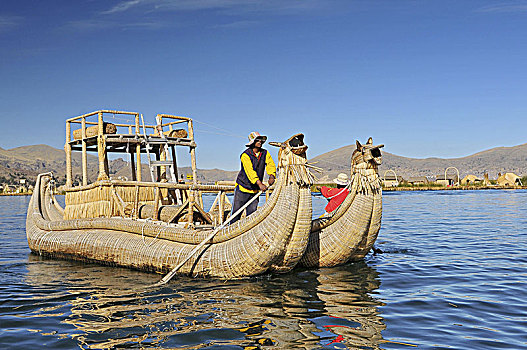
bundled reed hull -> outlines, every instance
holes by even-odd
[[[363,258],[372,248],[377,238],[381,226],[382,210],[382,191],[377,168],[381,161],[380,151],[376,151],[382,146],[373,146],[370,139],[367,144],[363,146],[358,143],[357,148],[352,157],[350,192],[338,209],[328,217],[313,220],[307,249],[299,264],[308,267],[328,267],[340,265],[352,260]],[[372,151],[375,156],[370,156]]]
[[[195,230],[175,227],[155,222],[140,221],[124,218],[97,218],[63,219],[65,214],[52,203],[53,198],[49,187],[50,175],[42,174],[37,178],[36,188],[29,205],[26,228],[29,247],[35,253],[48,256],[97,262],[163,273],[171,270],[191,254],[194,248],[211,234],[211,230]],[[274,192],[266,203],[253,214],[221,230],[180,268],[179,274],[230,279],[256,275],[271,271],[285,272],[291,270],[301,258],[307,246],[311,219],[311,198],[309,194],[310,176],[304,165],[306,157],[299,157],[291,153],[288,157],[297,167],[290,168],[284,164],[277,180]]]

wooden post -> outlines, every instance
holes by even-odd
[[[158,221],[159,221],[159,205],[161,198],[161,189],[160,187],[156,187],[155,199],[154,208],[153,220]]]
[[[179,181],[178,174],[177,162],[176,155],[176,150],[174,145],[171,145],[171,149],[173,165],[175,178],[176,183],[180,182]]]
[[[160,159],[162,161],[166,161],[167,155],[163,146],[160,145],[159,149]],[[167,171],[167,167],[165,166],[161,166],[160,169],[160,173],[165,173],[165,179],[170,179],[169,175]]]
[[[83,179],[82,180],[83,186],[86,186],[88,183],[87,166],[88,168],[87,161],[87,153],[86,134],[86,119],[84,116],[82,119],[81,129],[82,145],[82,175]]]
[[[197,172],[196,155],[195,150],[196,146],[194,140],[193,128],[193,124],[192,120],[189,120],[188,123],[189,138],[190,138],[193,144],[190,149],[191,158],[191,162],[193,178],[193,184],[196,185],[197,183]]]
[[[103,180],[108,180],[109,178],[107,171],[107,162],[106,145],[106,141],[104,135],[103,112],[99,110],[98,115],[98,146],[99,168],[99,174],[97,179],[98,181]]]
[[[136,150],[137,162],[136,166],[137,176],[137,181],[142,181],[141,170],[141,143],[139,142],[136,146]],[[135,133],[137,137],[139,134],[140,127],[139,126],[139,114],[135,114]]]
[[[66,158],[66,187],[72,187],[72,151],[70,143],[71,139],[71,124],[68,120],[68,122],[66,122],[66,142],[64,148],[65,148]]]
[[[195,195],[195,190],[190,190],[188,191],[189,195],[188,216],[188,222],[190,227],[194,226],[193,225],[193,215],[194,207]]]
[[[135,188],[134,206],[134,218],[139,218],[139,212],[138,214],[139,208],[139,190],[140,190],[138,185],[136,185]]]
[[[152,179],[152,182],[155,182],[157,179],[157,182],[160,182],[161,180],[161,167],[157,166],[156,169],[156,180]],[[161,158],[160,151],[161,153],[161,149],[160,146],[157,152],[153,151],[156,153],[155,154],[156,161],[160,161],[161,160],[160,156]]]
[[[137,181],[136,173],[135,162],[134,156],[135,157],[134,153],[132,149],[130,149],[130,159],[131,171],[131,175],[132,181]]]
[[[221,224],[223,223],[224,211],[225,193],[224,191],[220,191],[219,205],[218,207],[219,215],[219,219],[218,223]]]
[[[190,145],[191,163],[193,179],[193,185],[197,185],[197,176],[196,167],[197,169],[196,161],[195,146],[193,130],[193,124],[190,118],[188,121],[188,127],[189,137],[194,145]],[[189,191],[189,216],[188,220],[189,224],[193,225],[193,212],[196,192],[197,191],[193,189]]]

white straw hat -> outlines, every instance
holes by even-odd
[[[254,131],[248,135],[249,143],[246,144],[246,147],[249,147],[253,145],[257,140],[261,140],[263,144],[267,140],[267,136],[260,135],[258,132]]]
[[[338,174],[337,178],[334,179],[333,182],[339,185],[347,185],[348,183],[348,177],[345,173],[342,173]]]

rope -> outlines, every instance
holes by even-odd
[[[153,239],[148,245],[146,242],[144,236],[144,227],[146,226],[147,222],[151,221],[151,218],[147,218],[144,222],[141,228],[141,234],[143,243],[146,247],[150,247],[155,241],[158,237],[161,231],[159,229],[156,235]]]
[[[114,116],[116,115],[114,114],[111,116],[107,115],[106,118],[108,118],[112,119],[125,121],[129,123],[133,123],[133,120],[129,119],[122,118]]]
[[[39,240],[37,245],[40,257],[42,255],[41,250],[41,246],[40,246],[45,237],[49,234],[53,232],[52,230],[46,233],[42,236],[41,237]]]
[[[247,137],[243,136],[237,135],[231,133],[231,131],[217,127],[213,125],[197,120],[193,118],[193,121],[200,124],[206,125],[210,127],[224,132],[225,133],[218,133],[218,135],[223,135],[241,138],[245,139]],[[206,131],[202,131],[200,132],[204,132]],[[212,133],[214,132],[210,132],[208,133]]]
[[[239,135],[230,134],[226,133],[221,133],[209,131],[199,130],[200,131],[196,131],[196,133],[204,133],[217,135],[233,137],[245,139],[246,138]]]

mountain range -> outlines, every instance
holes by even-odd
[[[510,147],[497,147],[468,156],[459,158],[433,158],[419,159],[405,157],[383,152],[383,163],[380,168],[381,177],[391,169],[399,176],[406,178],[414,176],[436,176],[444,174],[446,168],[453,167],[458,169],[461,177],[472,174],[483,177],[484,173],[488,173],[490,178],[496,178],[498,173],[513,172],[520,176],[527,175],[527,144]],[[53,171],[59,183],[64,183],[66,166],[64,151],[45,145],[20,146],[12,149],[0,149],[0,183],[10,182],[14,183],[21,178],[25,178],[33,183],[39,173]],[[309,162],[323,169],[320,174],[315,174],[320,180],[325,180],[335,177],[339,172],[349,172],[351,154],[355,149],[355,145],[349,145],[311,158]],[[203,182],[213,182],[222,180],[233,181],[238,171],[232,171],[217,169],[198,169],[199,180]],[[130,170],[127,162],[119,158],[109,162],[111,176],[130,178]],[[94,181],[97,176],[98,166],[97,157],[93,155],[88,155],[88,173],[89,181]],[[74,153],[72,163],[75,181],[81,181],[81,160],[80,153]],[[142,171],[144,180],[150,180],[148,167],[143,163]],[[184,176],[190,172],[189,167],[181,167],[178,172]],[[449,170],[453,175],[456,170]]]
[[[490,179],[497,178],[498,173],[512,172],[518,175],[527,175],[527,144],[510,147],[497,147],[460,158],[438,158],[434,157],[422,159],[404,157],[382,151],[383,161],[378,173],[382,176],[390,170],[406,179],[416,176],[423,176],[436,177],[444,174],[447,168],[454,167],[458,169],[460,177],[471,174],[481,177],[487,172]],[[315,165],[324,169],[323,175],[334,177],[340,172],[349,171],[351,155],[355,149],[356,145],[349,145],[323,154],[310,159],[310,163],[317,163]],[[455,169],[448,170],[448,174],[455,174]]]

